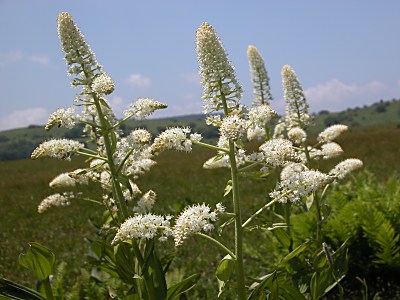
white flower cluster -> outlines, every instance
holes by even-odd
[[[288,65],[284,65],[282,69],[282,81],[284,92],[284,97],[286,102],[285,115],[285,122],[288,129],[295,127],[299,127],[303,128],[308,127],[311,121],[311,118],[308,114],[308,105],[305,97],[300,83],[293,69]]]
[[[307,135],[305,131],[302,128],[298,127],[294,127],[290,129],[287,134],[289,139],[296,145],[299,145],[306,141]]]
[[[137,239],[151,239],[157,236],[161,236],[160,239],[162,241],[166,240],[167,236],[172,235],[172,230],[170,227],[170,222],[171,216],[163,216],[155,215],[150,213],[148,214],[139,214],[135,216],[128,218],[124,222],[120,227],[112,242],[112,245],[118,244],[118,243],[126,240]]]
[[[93,72],[97,70],[100,74],[102,71],[102,67],[97,63],[95,55],[85,40],[83,35],[75,24],[70,13],[63,12],[58,15],[57,29],[66,62],[69,68],[68,71],[69,74],[81,75],[82,79],[78,80],[77,79],[72,82],[73,86],[82,85],[90,83],[90,78],[86,78],[82,76],[82,73],[93,75]]]
[[[343,153],[343,150],[340,145],[334,142],[328,142],[330,143],[322,144],[320,150],[316,149],[314,149],[310,152],[310,156],[313,158],[318,159],[321,157],[324,159],[330,159],[339,156]]]
[[[62,108],[59,109],[51,114],[49,118],[45,127],[45,130],[48,131],[55,126],[59,127],[68,128],[73,128],[75,124],[78,117],[79,116],[75,114],[75,111],[73,107],[71,107],[66,109]]]
[[[340,124],[336,124],[327,128],[318,135],[317,140],[320,142],[331,142],[343,133],[347,131],[348,130],[348,126]]]
[[[47,209],[53,206],[66,206],[70,204],[70,199],[74,198],[75,197],[73,193],[71,192],[66,192],[61,194],[59,193],[53,194],[47,197],[39,204],[38,208],[38,212],[41,213],[45,212]]]
[[[222,122],[220,127],[220,131],[221,135],[232,141],[236,141],[241,138],[244,133],[245,125],[246,125],[244,121],[237,115],[229,115],[222,119]]]
[[[150,190],[144,194],[139,200],[137,203],[137,207],[134,208],[134,211],[137,211],[143,213],[150,212],[152,209],[155,203],[156,197],[157,196],[155,192],[152,190]]]
[[[84,148],[84,144],[77,141],[66,139],[51,139],[53,140],[46,141],[41,144],[35,149],[31,155],[31,159],[37,159],[41,157],[50,157],[65,160],[70,160],[70,155],[80,149]]]
[[[207,232],[211,231],[215,227],[209,222],[211,221],[213,222],[217,220],[218,213],[224,212],[225,208],[219,203],[214,211],[211,211],[211,209],[208,205],[204,204],[200,205],[200,204],[188,207],[184,210],[176,220],[173,229],[174,238],[176,247],[182,245],[183,241],[193,234],[198,233],[202,231]]]
[[[251,77],[253,84],[253,93],[255,97],[253,101],[253,105],[262,105],[267,104],[273,99],[272,95],[270,91],[269,78],[265,66],[264,61],[257,48],[253,45],[249,45],[247,49],[247,54],[249,62]]]
[[[331,170],[330,170],[329,174],[339,179],[343,179],[347,174],[353,171],[362,167],[363,166],[363,162],[362,161],[358,159],[351,158],[343,161],[338,164]]]
[[[203,106],[205,113],[209,113],[223,109],[223,102],[221,97],[225,97],[228,110],[234,109],[237,106],[238,102],[242,95],[242,88],[237,81],[234,68],[229,61],[225,50],[213,27],[207,23],[203,23],[196,32],[196,44],[197,56],[200,67],[199,71],[201,78],[201,82],[203,86],[203,94],[204,106]]]
[[[130,117],[134,116],[138,118],[142,119],[152,114],[155,110],[167,108],[167,105],[158,101],[148,98],[139,98],[138,100],[130,104],[130,106],[128,109],[124,110],[123,115],[124,113],[125,117]]]
[[[260,146],[259,149],[262,153],[259,153],[258,158],[255,160],[259,161],[260,159],[270,166],[276,167],[281,166],[290,161],[297,160],[299,159],[290,141],[285,139],[278,138],[269,140]]]
[[[266,132],[265,133],[265,128],[277,114],[274,110],[271,109],[269,105],[265,104],[260,104],[260,105],[250,108],[248,112],[247,129],[247,139],[250,141],[255,139],[261,137],[265,136]]]
[[[157,137],[155,139],[151,147],[152,153],[159,153],[165,150],[169,149],[169,150],[173,149],[178,151],[182,151],[189,152],[192,150],[192,141],[201,141],[201,134],[191,134],[188,138],[188,134],[192,131],[189,127],[180,128],[182,127],[173,127],[167,129],[163,132]]]
[[[76,186],[76,184],[88,184],[89,180],[90,179],[86,176],[81,174],[82,175],[74,175],[82,171],[82,169],[78,169],[73,172],[62,173],[57,176],[49,183],[49,187],[54,188],[71,188]]]
[[[115,87],[115,85],[112,79],[108,74],[103,73],[98,76],[95,77],[91,86],[93,91],[97,94],[106,94],[106,95],[110,94],[114,91]]]
[[[144,173],[150,170],[150,168],[156,164],[156,162],[152,160],[153,155],[150,148],[151,134],[147,130],[143,129],[136,129],[131,132],[127,137],[121,139],[117,142],[117,146],[114,155],[114,160],[116,165],[123,163],[125,163],[122,170],[124,174],[129,176],[132,175],[136,176]]]
[[[299,172],[295,171],[290,174],[292,175],[285,175],[286,178],[279,183],[278,189],[270,193],[270,197],[282,203],[293,202],[299,201],[303,197],[309,195],[313,192],[319,189],[329,183],[334,179],[330,176],[319,171],[313,170],[306,170]]]

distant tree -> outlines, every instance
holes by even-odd
[[[331,113],[327,110],[322,110],[317,114],[321,115],[325,115]]]
[[[386,112],[386,105],[382,103],[378,104],[375,108],[375,111],[378,113],[382,113]]]

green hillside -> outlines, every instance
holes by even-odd
[[[322,130],[328,126],[339,123],[348,125],[351,129],[383,125],[393,127],[400,127],[400,99],[395,99],[388,101],[380,101],[369,106],[350,108],[341,112],[334,112],[322,111],[314,115],[315,126],[309,130],[314,133]],[[29,158],[32,152],[38,144],[45,140],[52,138],[61,138],[61,137],[84,140],[81,138],[82,132],[82,126],[77,126],[70,130],[62,129],[54,129],[49,132],[44,131],[44,126],[32,125],[28,127],[0,132],[0,160],[9,160]],[[130,132],[134,128],[145,128],[155,135],[166,128],[174,126],[189,126],[195,131],[202,134],[205,139],[212,139],[218,136],[217,128],[205,125],[203,114],[198,115],[192,115],[146,120],[132,120],[123,125],[121,129],[126,133]]]

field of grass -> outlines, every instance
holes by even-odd
[[[74,203],[69,207],[51,209],[40,216],[37,212],[37,206],[43,198],[54,192],[48,186],[48,182],[59,173],[72,170],[85,165],[80,157],[69,162],[65,162],[46,159],[34,161],[28,160],[0,161],[0,209],[0,270],[3,277],[33,286],[33,277],[18,264],[18,254],[26,250],[28,241],[36,241],[50,248],[56,253],[58,261],[67,261],[70,274],[77,273],[85,258],[87,251],[84,239],[95,233],[87,219],[99,217],[100,210],[95,205],[88,203]],[[191,153],[166,152],[156,159],[158,163],[148,174],[138,180],[138,184],[142,191],[149,189],[155,190],[158,196],[155,212],[175,214],[185,206],[194,203],[204,203],[214,204],[220,201],[230,209],[230,199],[223,199],[223,191],[229,177],[228,170],[221,169],[213,170],[203,170],[202,163],[214,154],[212,151],[198,147]],[[346,157],[356,157],[364,161],[365,168],[375,174],[379,181],[383,181],[395,173],[400,174],[400,129],[395,126],[376,127],[353,129],[338,140],[345,151]],[[173,263],[173,267],[183,273],[175,276],[201,271],[203,276],[199,284],[207,285],[205,281],[210,281],[212,285],[216,285],[213,273],[218,262],[210,243],[197,237],[195,241],[189,240],[180,250],[179,258]],[[256,182],[244,179],[241,183],[241,191],[243,207],[243,214],[247,215],[265,201],[269,188],[267,183],[262,181]],[[190,260],[184,258],[193,257],[193,253],[203,253]],[[173,250],[172,242],[167,244],[166,249]],[[321,168],[330,168],[329,164]],[[210,266],[204,267],[204,262]]]

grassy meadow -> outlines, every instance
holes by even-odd
[[[32,286],[34,282],[33,277],[18,264],[18,255],[26,250],[28,241],[36,241],[50,248],[56,253],[58,262],[65,261],[68,265],[68,277],[77,274],[84,261],[88,249],[84,239],[96,233],[88,219],[100,217],[101,209],[92,203],[72,203],[69,207],[53,208],[43,214],[37,214],[37,207],[43,198],[55,192],[48,187],[49,181],[61,172],[70,171],[85,165],[83,159],[75,156],[71,162],[59,161],[49,159],[0,161],[0,228],[0,270],[3,277]],[[223,198],[223,190],[230,175],[226,169],[206,170],[202,168],[203,162],[214,154],[211,150],[196,147],[192,153],[165,152],[155,160],[159,163],[148,173],[137,181],[142,191],[155,190],[158,196],[155,212],[175,214],[188,204],[203,202],[213,204],[221,202],[230,208],[230,200]],[[340,137],[338,141],[343,147],[346,157],[355,157],[363,160],[365,169],[375,174],[378,181],[382,182],[394,174],[400,174],[400,129],[393,125],[389,126],[362,127],[356,128]],[[172,276],[181,277],[186,274],[190,274],[197,270],[202,272],[203,276],[198,286],[216,285],[213,271],[217,262],[214,253],[218,253],[209,242],[198,237],[196,241],[191,240],[180,249],[180,254],[173,263],[175,272]],[[266,181],[250,181],[245,179],[241,183],[243,214],[247,215],[267,199],[267,191],[271,188]],[[320,168],[328,169],[343,157]],[[173,251],[173,243],[168,241],[166,249]],[[100,196],[101,191],[93,191],[94,187],[86,187]],[[257,235],[253,239],[257,244]],[[202,253],[193,257],[193,253]],[[211,266],[204,269],[204,264]],[[184,259],[191,256],[190,260]],[[251,253],[251,247],[247,250]]]

